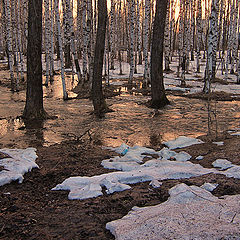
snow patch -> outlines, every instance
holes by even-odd
[[[234,166],[231,162],[226,159],[219,159],[215,160],[212,164],[215,168],[220,168],[220,170],[225,170],[230,168]]]
[[[205,183],[200,187],[202,188],[210,192],[211,192],[215,189],[217,188],[218,184],[209,183]]]
[[[200,155],[197,157],[196,156],[196,160],[203,160],[204,157]]]
[[[220,141],[222,142],[213,142],[213,144],[215,144],[219,146],[223,146],[224,144],[224,142]]]
[[[156,206],[139,208],[135,207],[125,216],[121,219],[110,222],[106,224],[106,228],[114,235],[117,240],[147,240],[170,239],[231,239],[227,237],[240,237],[239,231],[240,227],[240,215],[235,213],[240,212],[240,207],[239,203],[240,199],[240,195],[228,196],[223,199],[219,199],[206,190],[199,187],[193,186],[190,187],[184,184],[180,184],[169,190],[170,198],[165,202]]]
[[[2,186],[13,181],[19,180],[17,182],[22,183],[24,174],[32,170],[32,168],[39,168],[39,167],[35,162],[35,161],[37,157],[35,148],[28,148],[26,149],[0,149],[0,152],[4,153],[10,156],[10,158],[6,158],[0,159],[0,166],[4,167],[4,168],[0,173],[0,186]]]
[[[177,138],[177,139],[162,143],[165,145],[170,149],[175,149],[187,147],[192,145],[204,143],[204,142],[198,139],[184,136],[181,136]]]

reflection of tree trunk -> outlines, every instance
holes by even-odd
[[[42,0],[29,0],[28,5],[29,3],[28,14],[28,33],[27,56],[27,84],[26,103],[24,111],[23,116],[28,119],[42,119],[46,117],[46,113],[43,107],[43,100],[42,77],[42,62],[41,58],[42,42]]]
[[[103,95],[102,86],[102,77],[103,61],[105,45],[106,24],[107,18],[107,4],[106,0],[98,0],[98,23],[96,39],[95,47],[94,60],[93,76],[92,89],[93,100],[94,112],[96,116],[101,117],[106,111],[108,109]]]
[[[156,9],[155,18],[154,22],[153,29],[151,56],[151,69],[150,67],[151,73],[151,93],[152,91],[151,107],[155,108],[159,108],[164,106],[169,103],[169,102],[165,94],[165,91],[163,81],[163,54],[164,34],[165,20],[166,16],[167,6],[168,0],[157,0],[156,3]]]

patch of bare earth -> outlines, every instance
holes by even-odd
[[[165,180],[160,188],[155,189],[149,186],[149,182],[136,184],[129,190],[109,195],[105,194],[100,197],[81,201],[77,200],[71,201],[67,198],[68,192],[60,191],[50,191],[54,186],[71,176],[91,176],[109,172],[111,170],[104,169],[101,165],[101,161],[110,157],[115,153],[110,152],[92,144],[82,143],[75,141],[52,145],[49,147],[40,147],[37,153],[39,157],[37,163],[41,169],[36,169],[24,176],[24,182],[21,184],[14,182],[10,184],[0,187],[0,239],[93,239],[115,239],[105,228],[105,224],[110,221],[121,218],[129,212],[133,206],[137,206],[141,207],[155,205],[168,200],[168,190],[175,185],[182,182],[187,184],[201,186],[204,182],[218,183],[219,185],[213,192],[217,197],[227,194],[240,194],[240,180],[226,177],[222,175],[209,174],[204,176],[187,179],[177,180]],[[223,146],[217,146],[209,141],[205,144],[193,146],[183,149],[192,155],[192,162],[201,164],[205,167],[212,167],[211,163],[218,158],[226,158],[236,164],[240,164],[239,151],[239,136],[234,137],[229,135],[225,137]],[[200,161],[194,160],[198,155],[204,155],[204,159]]]

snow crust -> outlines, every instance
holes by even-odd
[[[165,202],[156,206],[139,208],[135,207],[125,216],[121,219],[110,222],[106,224],[106,228],[114,235],[116,240],[148,240],[171,239],[240,239],[240,234],[239,230],[240,228],[240,207],[239,203],[240,199],[240,195],[231,196],[227,196],[223,199],[219,199],[204,189],[196,186],[188,186],[184,184],[179,184],[169,190],[170,198]]]
[[[205,183],[200,187],[202,188],[210,192],[211,192],[215,189],[217,188],[218,184],[209,183]]]
[[[19,180],[17,182],[22,183],[24,174],[32,170],[32,168],[39,168],[39,167],[35,162],[35,161],[37,157],[35,148],[28,148],[26,149],[0,149],[0,152],[4,153],[10,156],[10,158],[6,158],[0,159],[0,165],[4,168],[0,173],[0,186],[2,186],[13,181]]]
[[[204,143],[204,142],[198,139],[184,136],[181,136],[177,138],[177,139],[169,141],[162,143],[165,145],[170,149],[174,149],[187,147],[192,145]]]
[[[211,164],[216,168],[220,168],[220,170],[225,170],[234,166],[237,166],[231,163],[231,162],[226,159],[218,159],[216,160]]]

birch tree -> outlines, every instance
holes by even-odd
[[[115,4],[114,0],[111,0],[111,4],[110,17],[110,45],[111,52],[110,53],[111,65],[110,69],[112,70],[116,69],[114,67],[114,53],[115,55],[114,50],[114,30],[115,14]]]
[[[50,25],[49,8],[49,0],[44,0],[45,18],[45,51],[46,67],[46,71],[45,76],[46,74],[46,79],[45,84],[48,85],[50,69],[50,36]]]
[[[208,45],[207,54],[206,73],[206,74],[203,91],[205,93],[210,93],[211,89],[211,82],[215,76],[216,58],[217,40],[217,36],[218,32],[217,31],[217,12],[219,1],[220,0],[212,0],[211,12],[210,19],[210,24],[208,38],[208,42],[207,47]]]
[[[130,32],[130,68],[129,79],[128,83],[131,85],[132,84],[134,69],[134,35],[134,30],[135,14],[135,0],[130,0]]]
[[[6,26],[7,44],[7,48],[8,60],[10,73],[11,85],[11,91],[14,91],[14,85],[15,79],[14,81],[13,63],[13,56],[12,39],[12,30],[11,13],[10,4],[10,0],[4,0],[5,11],[6,17]]]
[[[164,45],[165,61],[165,71],[170,71],[170,44],[171,46],[170,39],[170,18],[169,20],[170,16],[170,0],[168,0],[167,8],[166,19],[165,25],[164,38]]]
[[[144,81],[145,85],[147,84],[149,77],[149,72],[148,55],[148,51],[149,41],[148,43],[149,35],[149,26],[150,8],[150,0],[145,0],[145,13],[144,17],[143,34],[143,46],[144,64]]]
[[[196,63],[197,73],[200,73],[200,52],[202,32],[202,1],[200,0],[198,0],[197,7],[196,25],[197,36],[196,41],[197,54]]]
[[[65,79],[64,72],[65,74],[64,61],[63,48],[62,37],[60,21],[59,10],[59,4],[58,0],[54,0],[55,10],[55,18],[57,26],[58,43],[59,45],[60,60],[61,66],[61,75],[63,91],[63,99],[67,99],[68,97],[68,95],[66,89]]]

